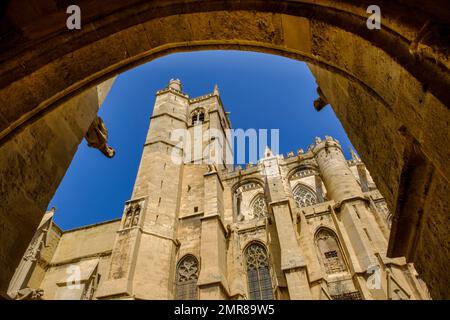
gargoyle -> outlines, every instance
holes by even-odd
[[[93,121],[86,134],[85,137],[89,147],[92,147],[100,150],[103,154],[109,158],[113,158],[115,154],[115,150],[107,144],[108,140],[108,132],[106,126],[101,118],[97,116],[95,120]]]
[[[327,100],[323,94],[322,89],[321,91],[320,87],[317,87],[317,92],[319,96],[314,102],[314,108],[318,111],[319,111],[325,107],[327,104],[328,106],[328,102]]]

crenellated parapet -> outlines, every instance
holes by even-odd
[[[340,144],[339,140],[336,139],[330,136],[324,136],[326,137],[322,140],[320,137],[316,137],[314,143],[309,146],[308,150],[311,151],[315,154],[317,154],[321,149],[326,148],[334,147],[340,149],[342,153],[342,148]]]
[[[156,94],[157,96],[166,93],[170,93],[168,92],[175,94],[184,98],[189,99],[189,95],[183,92],[182,89],[182,85],[180,80],[178,79],[171,79],[167,87],[157,91]]]

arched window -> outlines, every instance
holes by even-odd
[[[314,192],[310,190],[310,189],[303,185],[299,184],[294,190],[293,193],[295,202],[298,207],[307,207],[313,205],[317,203],[317,198]]]
[[[247,272],[247,276],[249,295],[250,299],[255,300],[270,300],[274,299],[271,280],[269,269],[269,262],[266,249],[260,243],[254,242],[247,247],[245,254]]]
[[[268,211],[267,210],[266,202],[263,194],[258,194],[253,201],[251,206],[252,210],[253,219],[258,219],[267,216]]]
[[[191,120],[192,125],[194,125],[199,124],[204,122],[205,118],[205,113],[201,109],[197,109],[192,113]]]
[[[199,272],[199,267],[198,260],[194,256],[190,255],[185,255],[179,262],[177,266],[176,273],[176,300],[194,300],[198,299],[197,285],[197,281]]]
[[[347,269],[339,244],[338,240],[334,232],[330,230],[322,228],[318,231],[316,235],[316,244],[319,254],[321,260],[327,274],[339,273],[340,272],[347,271]]]
[[[263,185],[259,180],[254,179],[252,180],[247,180],[241,181],[233,186],[232,189],[233,216],[235,222],[239,222],[251,220],[255,218],[255,213],[257,218],[267,215],[267,208],[266,203],[264,200],[264,189]],[[263,199],[258,199],[259,194]]]

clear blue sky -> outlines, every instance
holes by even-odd
[[[277,56],[249,52],[229,51],[204,51],[198,52],[173,54],[153,61],[122,74],[117,78],[99,113],[107,125],[110,145],[116,149],[116,156],[112,159],[108,159],[97,150],[87,147],[85,140],[81,143],[72,163],[49,206],[57,206],[55,222],[64,230],[121,217],[124,202],[129,200],[137,172],[155,98],[155,92],[167,86],[169,78],[179,78],[183,84],[183,91],[193,97],[212,92],[214,84],[218,84],[222,100],[227,111],[231,112],[230,118],[234,128],[262,128],[269,129],[276,128],[280,130],[280,153],[286,154],[299,148],[307,149],[317,136],[331,135],[340,141],[348,159],[350,143],[340,123],[329,105],[318,113],[313,107],[313,101],[317,98],[315,81],[305,63]]]

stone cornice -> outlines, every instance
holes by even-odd
[[[173,237],[165,235],[152,231],[147,228],[138,227],[142,234],[148,235],[155,236],[162,239],[168,240],[173,242],[175,246],[179,246],[179,242]]]
[[[366,196],[362,195],[356,195],[358,196],[349,197],[337,202],[336,203],[333,207],[333,209],[337,212],[339,212],[343,204],[344,204],[347,202],[355,201],[358,200],[371,203],[370,202],[370,198]]]
[[[215,175],[221,186],[222,191],[224,191],[224,187],[222,182],[221,179],[221,178],[217,170],[215,168],[215,170],[210,172],[206,172],[204,175],[205,178],[211,176]]]
[[[154,115],[153,114],[150,118],[150,120],[164,116],[167,116],[174,119],[184,123],[187,124],[187,121],[175,116],[171,114],[166,112],[164,112]]]
[[[210,93],[200,96],[189,99],[189,104],[197,103],[198,102],[209,99],[216,96],[214,93]]]
[[[284,199],[277,200],[275,201],[269,202],[269,206],[272,208],[276,206],[279,206],[287,204],[290,210],[291,211],[292,211],[291,209],[290,202],[288,198],[284,198]]]
[[[92,228],[98,227],[106,224],[113,223],[120,221],[121,221],[121,218],[117,218],[115,219],[114,219],[93,224],[79,227],[73,229],[65,230],[67,231],[62,231],[61,237],[63,237],[65,234],[79,231]]]
[[[158,141],[154,141],[146,142],[144,145],[144,147],[150,145],[151,145],[159,143],[165,144],[171,147],[179,149],[179,150],[183,150],[183,148],[178,147],[176,144],[169,142],[165,140],[156,140]]]
[[[175,89],[170,87],[169,87],[162,89],[156,92],[156,96],[161,95],[165,93],[171,92],[169,93],[175,94],[183,98],[188,99],[189,99],[189,95]]]
[[[242,222],[238,223],[232,223],[235,225],[231,227],[231,231],[238,233],[238,234],[250,232],[262,229],[266,230],[267,226],[267,217],[264,217],[266,218],[256,220],[253,224],[245,226],[242,227]]]
[[[92,254],[82,256],[70,259],[60,261],[56,262],[52,262],[47,265],[48,268],[62,266],[62,265],[71,264],[77,263],[84,260],[88,260],[94,258],[109,256],[112,254],[112,249],[108,250],[107,250]]]
[[[215,213],[216,214],[206,215],[205,215],[199,219],[202,221],[211,219],[215,219],[219,220],[219,223],[224,234],[225,235],[227,235],[227,229],[223,222],[222,218],[219,214]]]
[[[203,210],[202,212],[192,213],[194,214],[189,214],[182,216],[181,216],[177,219],[181,220],[195,218],[202,217],[204,214]]]
[[[201,276],[199,278],[197,282],[197,285],[199,288],[204,287],[216,285],[219,285],[228,297],[231,297],[230,292],[228,288],[228,285],[226,277],[223,275],[222,274],[219,280],[210,278],[202,279]]]

